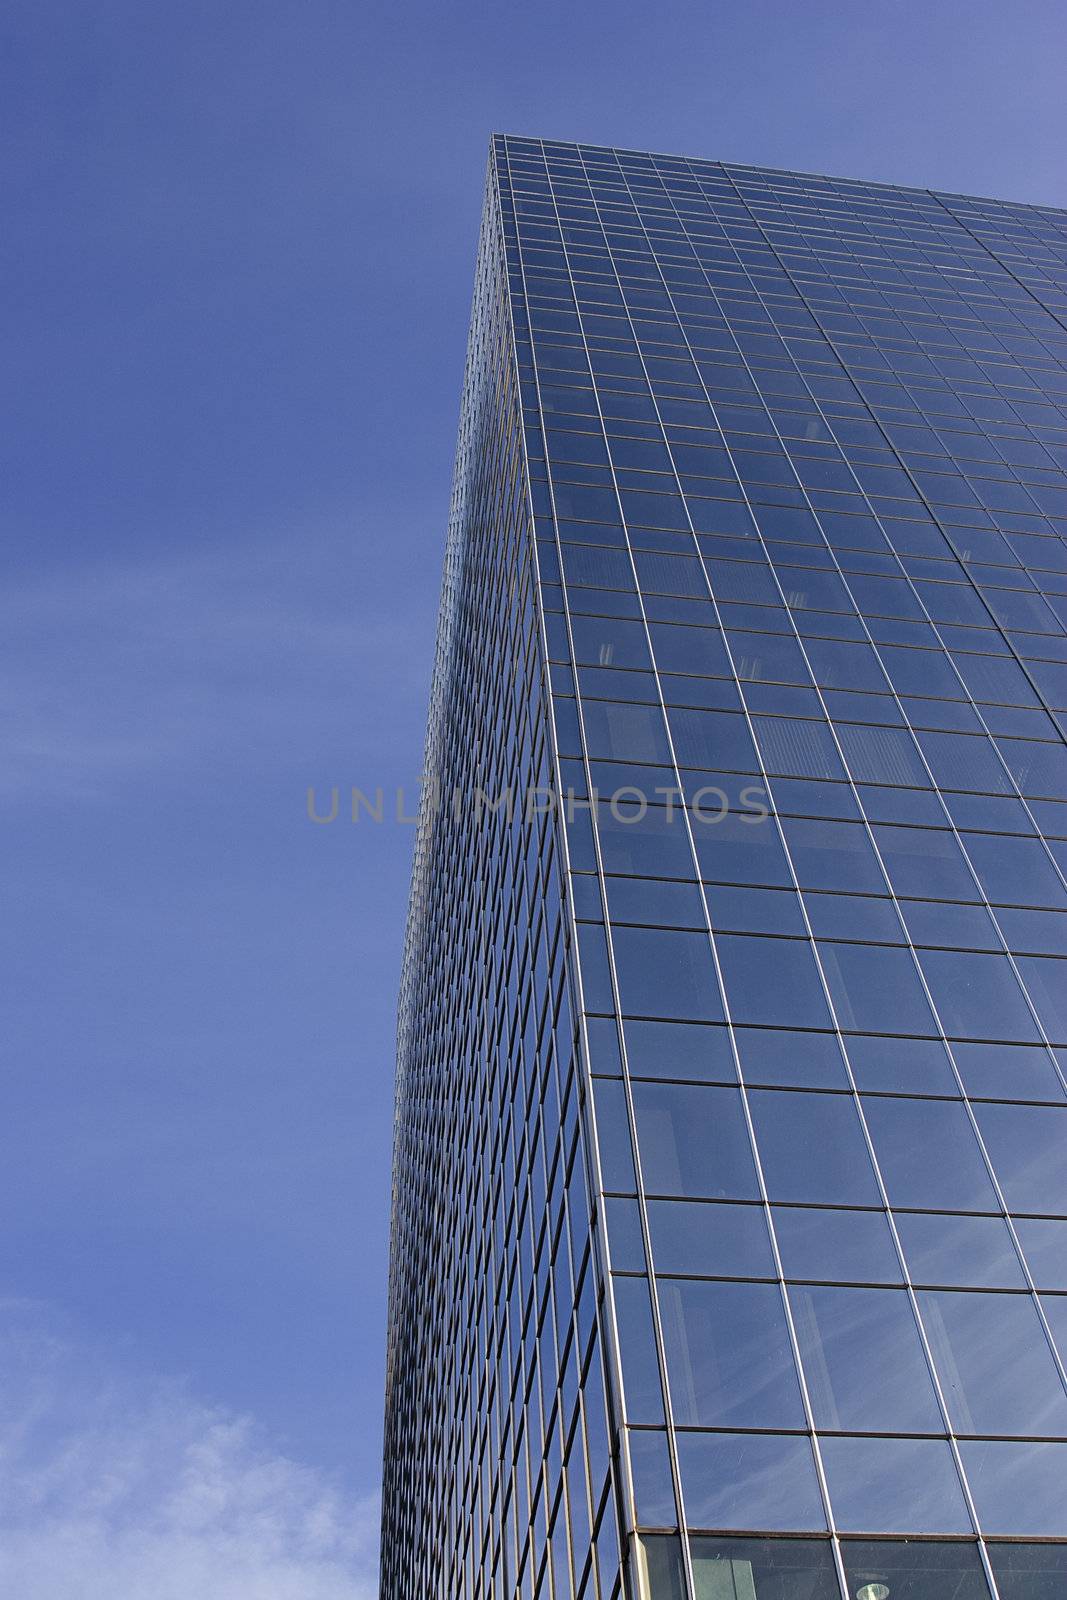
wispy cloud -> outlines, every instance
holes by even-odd
[[[0,1593],[29,1600],[241,1600],[371,1600],[376,1594],[377,1498],[347,1496],[321,1473],[288,1457],[260,1435],[253,1419],[204,1405],[175,1383],[132,1378],[57,1336],[33,1306],[1,1306],[0,1377],[5,1398],[0,1409]]]
[[[372,594],[358,584],[358,531],[328,527],[294,540],[227,541],[226,546],[179,555],[167,552],[104,567],[88,564],[10,582],[0,600],[0,626],[7,665],[0,681],[0,797],[104,799],[142,781],[199,782],[207,766],[253,774],[292,757],[305,763],[317,748],[332,752],[387,731],[383,690],[421,705],[428,679],[428,618],[404,614],[409,596]]]

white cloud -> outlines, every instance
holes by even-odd
[[[131,1378],[55,1337],[32,1308],[7,1306],[0,1346],[0,1380],[5,1398],[0,1413],[0,1594],[29,1600],[357,1600],[376,1597],[377,1495],[347,1496],[320,1471],[290,1459],[260,1435],[254,1420],[197,1402],[177,1384]]]

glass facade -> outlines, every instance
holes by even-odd
[[[395,1600],[1063,1600],[1067,1571],[1067,214],[1049,209],[647,154],[499,137],[492,142],[448,546],[400,1013],[381,1596]]]

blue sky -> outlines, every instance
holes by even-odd
[[[0,1173],[0,1388],[15,1387],[0,1417],[0,1449],[15,1480],[0,1517],[0,1587],[27,1600],[189,1600],[363,1600],[372,1593],[382,1377],[394,1006],[411,847],[410,827],[308,823],[306,787],[412,785],[417,778],[486,146],[494,128],[1067,205],[1064,25],[1059,2],[713,3],[345,6],[334,0],[73,4],[11,0],[0,25],[2,451],[3,830],[7,854],[3,965],[10,978]]]

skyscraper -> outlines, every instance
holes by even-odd
[[[492,141],[457,460],[400,1010],[381,1595],[395,1600],[1064,1600],[1067,1572],[1067,213],[1050,209],[655,155],[500,137]]]

